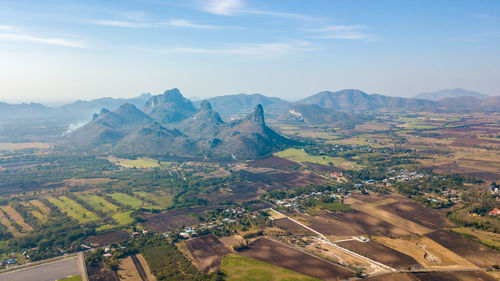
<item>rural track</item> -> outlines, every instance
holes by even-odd
[[[140,277],[141,277],[142,281],[149,281],[149,280],[145,271],[141,263],[138,259],[136,255],[132,255],[131,258],[138,272]]]
[[[328,244],[338,249],[358,258],[360,258],[369,262],[375,264],[392,272],[398,272],[398,270],[387,265],[381,263],[369,258],[342,247],[336,244],[331,242],[326,236],[319,232],[293,219],[282,213],[277,211],[272,208],[270,209],[272,210],[294,222],[307,229],[320,236],[318,237],[320,238],[315,238],[321,242]]]

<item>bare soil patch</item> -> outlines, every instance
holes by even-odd
[[[120,281],[144,281],[138,271],[132,259],[130,256],[119,260],[119,265],[118,274],[120,278]]]
[[[392,212],[405,219],[409,220],[427,227],[432,229],[436,229],[448,227],[453,227],[454,225],[445,218],[444,218],[442,214],[435,210],[422,206],[415,202],[400,202],[402,201],[379,206],[379,208],[387,211]]]
[[[119,231],[111,232],[99,235],[91,236],[87,238],[87,241],[91,243],[96,243],[100,245],[105,245],[110,244],[128,239],[131,235],[126,231],[121,230],[123,231]]]
[[[427,281],[475,281],[479,280],[484,281],[495,281],[496,279],[490,276],[483,272],[479,271],[471,271],[469,272],[432,272],[412,273],[418,280]]]
[[[486,247],[476,242],[472,241],[452,232],[444,230],[438,230],[431,233],[426,234],[426,236],[448,249],[452,251],[476,265],[482,267],[490,267],[496,264],[500,264],[500,253]]]
[[[202,207],[180,209],[174,210],[158,213],[142,213],[141,216],[145,221],[144,223],[145,227],[154,232],[161,233],[169,231],[180,228],[184,226],[189,226],[197,223],[197,220],[190,214],[202,215],[205,211],[219,207],[222,208],[225,206],[208,206]]]
[[[207,273],[213,272],[218,269],[224,256],[232,252],[212,234],[209,234],[198,237],[190,239],[185,241],[186,245],[190,252],[195,262],[196,267],[202,272]]]
[[[354,275],[352,271],[337,264],[321,259],[310,254],[275,241],[267,238],[260,238],[248,244],[248,248],[240,252],[241,255],[249,257],[266,262],[292,270],[311,276],[324,280],[340,280],[345,279]]]
[[[293,221],[287,218],[281,218],[279,219],[275,219],[274,222],[278,227],[286,231],[293,233],[294,235],[303,236],[309,236],[316,235],[316,234]]]
[[[362,242],[355,240],[351,241],[347,241],[336,243],[340,246],[360,254],[374,260],[391,267],[398,269],[406,269],[410,268],[415,269],[422,268],[420,264],[416,260],[409,256],[393,249],[378,243],[372,240],[367,242]]]
[[[263,159],[255,160],[247,163],[250,166],[259,168],[260,167],[270,168],[284,170],[296,169],[300,167],[301,165],[293,161],[275,156],[273,156]]]

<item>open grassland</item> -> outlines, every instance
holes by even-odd
[[[320,280],[315,278],[314,278],[274,265],[247,257],[231,254],[224,257],[222,264],[221,269],[226,275],[228,281],[241,281],[245,280],[266,281],[282,281],[289,280],[287,281],[298,280]]]
[[[121,226],[127,225],[133,223],[134,221],[134,220],[131,216],[132,211],[126,211],[124,212],[119,212],[112,215],[112,218]]]
[[[20,234],[18,230],[14,227],[8,218],[4,213],[3,211],[0,211],[0,223],[5,226],[10,233],[15,236],[19,236]]]
[[[26,223],[21,215],[14,209],[9,205],[4,205],[6,206],[1,206],[1,207],[4,212],[9,218],[11,220],[15,222],[22,227],[22,232],[27,232],[33,230],[33,228],[27,224]]]
[[[108,157],[109,161],[123,167],[130,168],[134,168],[143,169],[147,168],[164,167],[168,167],[172,164],[170,162],[155,160],[157,159],[147,158],[128,159],[112,157]]]
[[[30,200],[29,203],[33,206],[37,208],[43,215],[48,215],[50,213],[51,209],[40,201],[38,200]]]
[[[90,205],[91,205],[93,209],[107,213],[110,212],[115,212],[120,208],[107,201],[103,198],[93,194],[82,194],[78,196]]]
[[[62,196],[57,198],[53,197],[47,198],[50,202],[58,207],[62,212],[76,220],[80,223],[86,223],[100,219],[96,215],[83,207],[79,204],[65,196]]]
[[[74,276],[73,276],[57,280],[58,281],[82,281],[82,279],[81,275],[76,275]]]
[[[5,142],[1,142],[0,145],[0,151],[11,151],[25,149],[49,149],[51,146],[49,144],[37,142],[29,142],[17,143]]]
[[[500,234],[496,233],[489,232],[483,231],[477,229],[464,227],[459,227],[461,228],[455,228],[451,229],[453,232],[461,234],[463,236],[469,237],[474,240],[478,242],[491,248],[498,249],[500,250]]]
[[[134,192],[135,195],[139,197],[145,201],[152,202],[162,208],[165,209],[173,205],[173,196],[170,194],[162,192],[156,192],[152,193],[148,192],[140,191],[138,192]]]
[[[290,148],[283,151],[277,152],[275,155],[279,157],[288,159],[296,162],[301,163],[309,162],[318,164],[327,165],[327,166],[331,164],[341,167],[346,165],[354,167],[358,165],[352,162],[347,161],[341,157],[319,156],[310,155],[302,150]]]
[[[138,209],[144,206],[144,202],[128,194],[122,193],[113,193],[108,195],[112,197],[112,198],[122,205],[130,207],[134,209]]]

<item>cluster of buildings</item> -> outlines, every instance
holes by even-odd
[[[312,192],[308,194],[304,194],[296,196],[297,197],[283,199],[281,200],[277,200],[275,203],[280,206],[287,208],[293,208],[297,210],[297,211],[301,211],[297,209],[300,206],[299,203],[301,200],[308,199],[314,199],[319,200],[321,197],[326,196],[330,197],[334,199],[345,199],[349,198],[350,194],[351,193],[345,194],[339,194],[344,191],[340,187],[338,190],[337,188],[337,193],[329,191],[321,192]]]
[[[408,181],[416,179],[421,179],[425,177],[427,177],[427,175],[423,174],[421,174],[415,171],[411,172],[407,171],[403,169],[398,171],[394,170],[390,171],[389,174],[396,174],[392,177],[390,177],[383,180],[383,182],[389,183],[392,182],[401,182]]]

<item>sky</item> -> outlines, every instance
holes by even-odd
[[[297,100],[324,90],[359,89],[369,93],[408,97],[419,93],[449,88],[464,88],[492,95],[500,95],[500,0],[486,0],[418,0],[315,0],[311,1],[295,0],[139,0],[103,1],[43,0],[0,0],[0,101],[15,102],[31,101],[53,103],[107,97],[134,97],[144,93],[160,94],[167,89],[179,88],[186,97],[205,97],[241,93],[259,93],[291,100]]]

